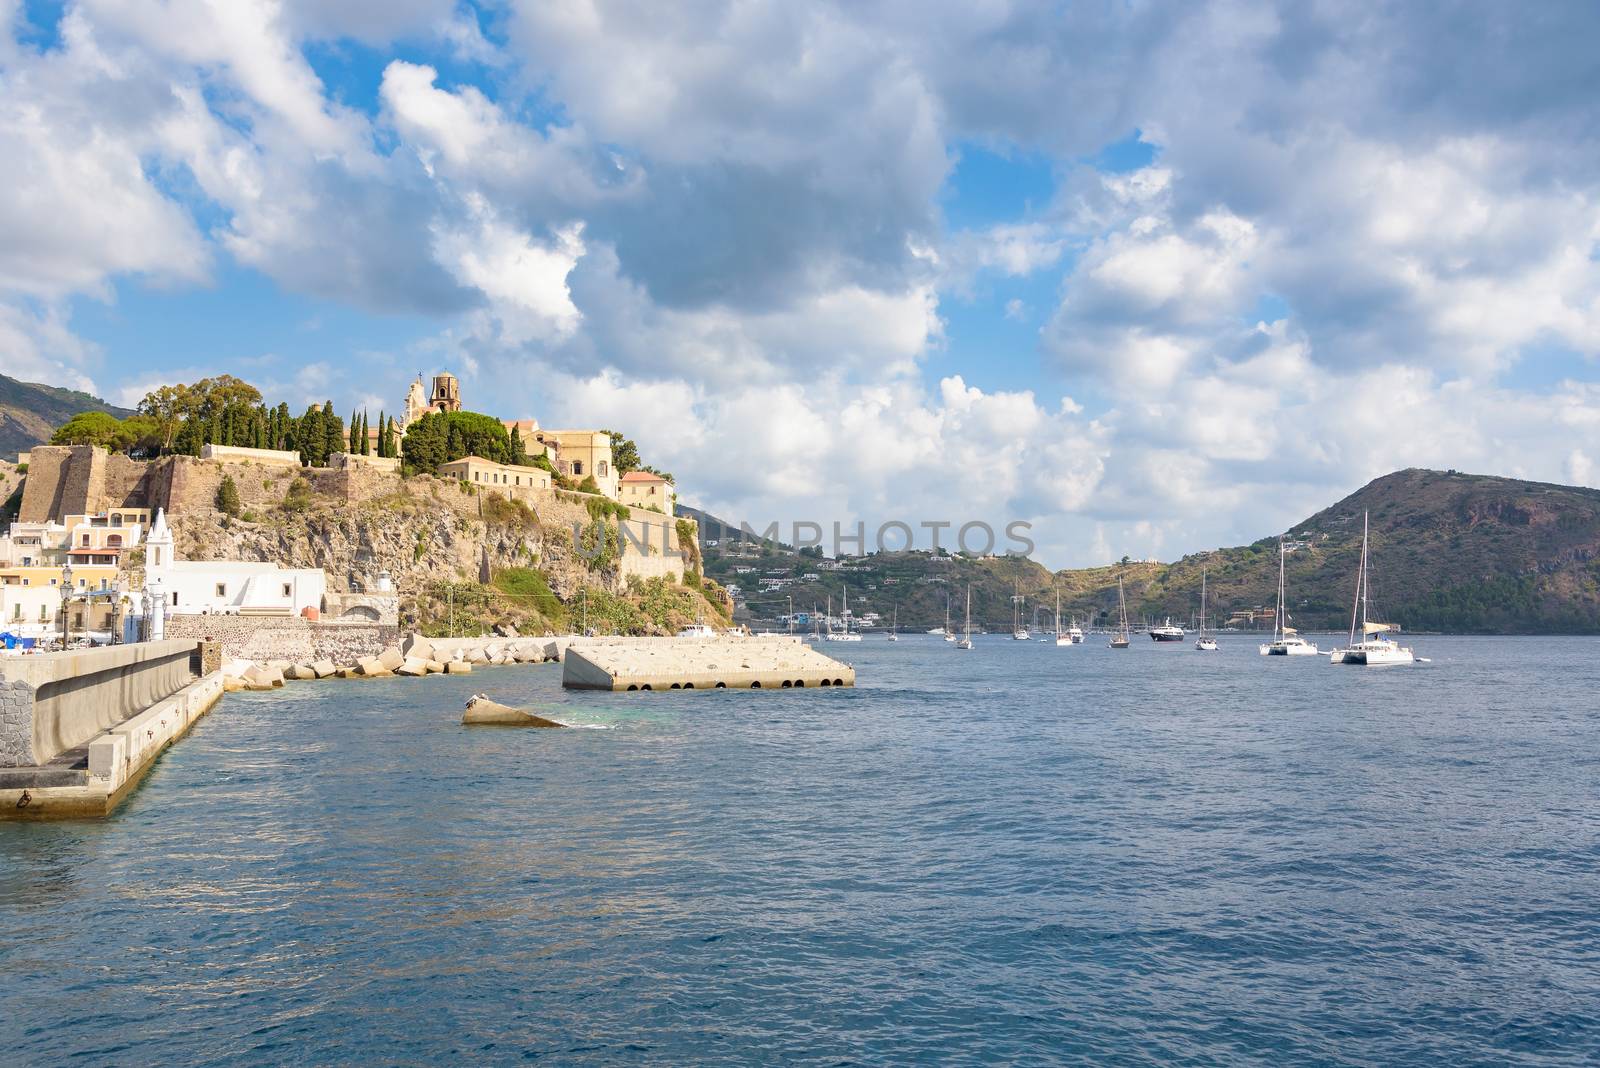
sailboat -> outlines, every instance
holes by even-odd
[[[1362,548],[1357,580],[1356,602],[1353,608],[1349,644],[1346,648],[1333,650],[1330,655],[1331,663],[1367,666],[1380,666],[1415,663],[1417,659],[1412,649],[1381,636],[1395,628],[1391,624],[1368,621],[1369,586],[1368,519],[1364,511]],[[1357,642],[1358,624],[1361,640]]]
[[[957,639],[951,624],[950,600],[950,596],[947,591],[947,605],[945,623],[942,633],[946,642],[954,643]]]
[[[1063,646],[1070,647],[1075,641],[1068,632],[1063,630],[1060,615],[1059,589],[1055,592],[1055,643],[1058,647]],[[1081,632],[1078,639],[1081,643]]]
[[[1110,639],[1109,647],[1113,649],[1126,649],[1130,647],[1130,633],[1128,624],[1122,575],[1118,575],[1119,590],[1120,628]]]
[[[1195,649],[1203,651],[1217,651],[1218,647],[1216,640],[1206,634],[1206,613],[1207,607],[1206,572],[1202,570],[1202,591],[1199,622],[1199,636],[1195,643]]]
[[[966,593],[966,607],[965,620],[962,639],[957,643],[958,649],[970,651],[974,648],[971,636],[971,586],[969,582]]]
[[[1288,615],[1286,603],[1285,564],[1287,549],[1285,543],[1280,540],[1280,568],[1274,622],[1274,640],[1270,643],[1262,644],[1259,648],[1261,655],[1318,655],[1319,650],[1316,645],[1307,642],[1298,636],[1296,629],[1288,625]]]
[[[891,642],[898,642],[897,632],[898,608],[896,604],[894,608],[891,629],[886,639]]]
[[[843,595],[843,605],[841,613],[841,620],[842,630],[838,632],[832,632],[830,624],[830,630],[827,636],[827,641],[842,642],[858,642],[862,640],[859,633],[851,630],[851,617],[848,605],[848,589],[846,588]],[[831,597],[830,599],[830,613],[831,611]]]
[[[1029,640],[1030,636],[1028,629],[1022,622],[1020,613],[1023,599],[1014,583],[1014,595],[1012,599],[1014,607],[1013,640],[1024,641]]]

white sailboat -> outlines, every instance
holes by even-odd
[[[957,638],[951,624],[950,596],[947,592],[947,605],[945,623],[942,633],[945,641],[951,643],[955,643]]]
[[[1055,594],[1055,645],[1059,647],[1064,646],[1070,647],[1074,642],[1070,634],[1063,629],[1060,616],[1060,610],[1059,589]],[[1081,641],[1081,633],[1078,640]]]
[[[846,588],[843,595],[843,605],[841,613],[841,621],[842,631],[836,632],[830,630],[826,637],[828,641],[837,642],[858,642],[862,640],[860,633],[851,630],[851,615],[848,606],[848,589]],[[831,612],[831,596],[830,598],[830,614]]]
[[[1288,625],[1286,598],[1285,562],[1287,550],[1285,543],[1280,540],[1280,568],[1274,622],[1274,638],[1272,642],[1262,644],[1259,648],[1260,654],[1289,656],[1304,655],[1319,655],[1317,646],[1302,639],[1294,628]]]
[[[1206,622],[1207,600],[1206,584],[1207,578],[1205,570],[1202,570],[1202,591],[1199,624],[1199,636],[1195,643],[1195,649],[1203,651],[1217,651],[1218,647],[1216,640],[1206,634]]]
[[[1364,666],[1383,666],[1415,663],[1417,659],[1412,649],[1382,636],[1395,628],[1390,624],[1370,621],[1368,617],[1369,589],[1368,520],[1364,511],[1362,548],[1357,580],[1356,602],[1353,608],[1349,645],[1341,649],[1334,649],[1330,654],[1331,663]],[[1361,640],[1357,642],[1358,626]]]
[[[1021,620],[1021,606],[1024,600],[1014,583],[1014,595],[1012,599],[1014,607],[1013,640],[1024,641],[1029,640],[1030,636],[1028,629]]]
[[[893,617],[890,631],[886,639],[891,642],[897,642],[898,638],[897,634],[898,608],[896,603],[893,612]]]
[[[973,649],[973,643],[971,637],[971,619],[970,615],[971,601],[971,586],[969,582],[966,593],[966,608],[963,635],[961,639],[957,644],[958,649],[969,651]]]
[[[1126,649],[1130,647],[1130,633],[1128,624],[1122,576],[1118,575],[1119,593],[1120,626],[1118,631],[1114,633],[1109,642],[1109,647],[1113,649]]]

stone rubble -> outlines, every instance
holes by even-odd
[[[233,659],[223,663],[223,680],[225,691],[262,691],[280,688],[287,682],[335,678],[421,677],[433,674],[469,674],[474,666],[500,666],[538,664],[562,660],[569,639],[537,638],[508,635],[487,636],[479,639],[438,639],[438,643],[414,634],[400,646],[385,647],[377,656],[355,657],[352,663],[338,664],[329,659],[298,663],[285,660],[273,660],[260,663],[246,659]]]

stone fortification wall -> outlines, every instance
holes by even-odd
[[[73,514],[95,514],[120,507],[151,507],[152,478],[151,465],[87,445],[74,446],[38,446],[31,451],[19,518],[24,522],[43,522]]]
[[[301,467],[300,455],[295,452],[244,447],[207,444],[202,447],[200,459],[224,462],[245,462],[284,467]]]
[[[166,633],[169,637],[214,640],[220,644],[226,658],[267,662],[278,660],[305,663],[326,659],[339,664],[353,664],[363,657],[376,656],[387,647],[399,643],[399,629],[393,624],[340,621],[315,622],[296,617],[270,617],[179,615],[166,618]]]

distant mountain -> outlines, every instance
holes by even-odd
[[[1600,633],[1600,491],[1490,476],[1411,469],[1384,476],[1283,533],[1295,547],[1286,559],[1290,612],[1302,630],[1348,628],[1364,511],[1371,515],[1372,614],[1411,630],[1495,633]],[[753,619],[770,619],[786,610],[790,595],[799,609],[849,590],[852,609],[879,611],[886,619],[898,603],[902,629],[922,629],[942,622],[947,591],[960,612],[967,583],[973,586],[974,620],[992,630],[1010,628],[1012,588],[1026,597],[1025,618],[1052,607],[1058,589],[1064,614],[1105,622],[1116,613],[1118,573],[1126,585],[1130,618],[1135,622],[1171,617],[1187,624],[1198,610],[1202,571],[1206,572],[1213,617],[1225,622],[1238,613],[1238,626],[1269,625],[1279,565],[1277,535],[1246,546],[1196,553],[1170,564],[1145,563],[1051,572],[1029,559],[935,557],[927,553],[886,553],[840,561],[836,571],[774,543],[706,549],[706,573],[720,582],[738,584]],[[762,590],[763,579],[791,579],[781,590]],[[720,520],[697,512],[703,528]]]
[[[42,384],[22,382],[0,374],[0,456],[11,461],[16,453],[47,442],[54,430],[73,415],[83,411],[104,411],[123,419],[134,413],[86,393]]]

